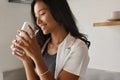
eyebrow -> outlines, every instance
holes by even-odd
[[[38,13],[43,10],[47,10],[47,8],[43,8],[37,11]],[[36,17],[36,14],[35,15]]]
[[[37,11],[39,12],[43,10],[47,10],[47,8],[43,8],[39,10]]]

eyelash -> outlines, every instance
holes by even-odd
[[[44,15],[46,13],[44,12],[39,15]]]

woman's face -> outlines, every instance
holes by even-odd
[[[40,1],[36,2],[36,3],[34,7],[34,10],[35,16],[37,20],[36,21],[37,24],[41,29],[43,33],[44,34],[48,34],[53,32],[56,28],[57,25],[58,27],[58,24],[54,19],[50,12],[49,8],[46,6],[44,2]]]

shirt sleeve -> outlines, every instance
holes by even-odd
[[[71,54],[64,66],[63,69],[64,70],[71,73],[79,76],[83,76],[85,73],[89,62],[88,49],[84,43],[84,42],[81,44],[80,44],[72,49],[71,50],[70,54],[71,52]]]

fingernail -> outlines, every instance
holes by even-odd
[[[20,38],[18,37],[20,36],[16,35],[17,38]]]
[[[16,41],[17,40],[13,40],[12,43],[15,43]]]
[[[17,40],[21,39],[20,38],[20,36],[16,35]]]
[[[20,30],[17,30],[17,33],[20,34]]]
[[[16,49],[14,48],[12,48],[12,51],[16,51]]]
[[[13,46],[13,45],[11,45],[10,47],[12,50]]]

